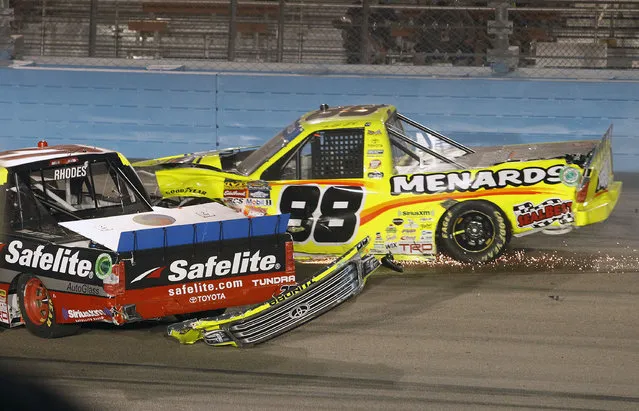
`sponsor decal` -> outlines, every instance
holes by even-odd
[[[411,219],[407,219],[405,224],[405,228],[417,228],[418,225]]]
[[[308,312],[309,312],[310,308],[308,304],[301,304],[296,306],[289,311],[289,317],[292,319],[299,319],[305,317]]]
[[[611,174],[612,174],[610,157],[607,155],[602,164],[601,170],[599,171],[596,192],[599,192],[608,189]]]
[[[99,309],[91,309],[85,310],[69,309],[63,308],[62,311],[63,318],[66,320],[75,320],[75,322],[84,322],[100,320],[104,319],[111,316],[110,310],[106,309],[101,310]]]
[[[249,198],[254,199],[265,199],[270,198],[270,191],[258,190],[249,190]]]
[[[281,294],[285,293],[292,290],[299,285],[297,283],[293,283],[291,284],[286,284],[281,286],[278,293],[274,293],[273,296],[274,297]]]
[[[370,150],[367,150],[367,154],[370,155],[382,155],[384,154],[384,150],[380,149],[374,149]]]
[[[252,181],[247,181],[246,186],[250,189],[257,189],[270,190],[270,186],[269,186],[268,182],[260,180],[256,180]]]
[[[90,295],[102,295],[103,293],[100,287],[88,285],[89,284],[83,284],[68,282],[67,284],[66,291],[74,293]]]
[[[281,276],[266,278],[252,279],[253,286],[261,286],[274,285],[288,283],[295,283],[296,281],[295,275],[290,275],[288,276]]]
[[[377,159],[371,159],[369,163],[369,168],[372,169],[376,169],[380,167],[382,163],[381,160]]]
[[[394,226],[392,225],[390,225],[385,228],[386,233],[395,233],[397,232],[397,228]]]
[[[112,273],[112,259],[110,255],[106,253],[101,253],[97,258],[95,264],[95,273],[97,278],[103,280]]]
[[[418,217],[431,216],[432,214],[430,210],[421,210],[417,211],[398,211],[398,216],[403,217],[411,216],[416,217]]]
[[[228,189],[232,190],[233,189],[246,189],[247,187],[247,183],[245,182],[238,181],[226,180],[224,183],[224,189]]]
[[[231,259],[222,259],[218,260],[218,256],[210,256],[205,262],[201,262],[190,264],[188,260],[180,259],[174,261],[168,266],[169,274],[167,278],[171,282],[180,282],[186,280],[195,280],[207,278],[223,277],[229,275],[240,275],[252,273],[265,272],[276,270],[282,268],[275,255],[261,255],[261,251],[258,250],[251,255],[251,251],[235,252]],[[135,278],[131,282],[132,284],[147,278],[161,278],[161,274],[165,270],[166,266],[151,268]]]
[[[393,224],[398,226],[403,224],[404,220],[401,218],[396,218],[392,220]]]
[[[547,184],[557,184],[561,183],[560,175],[563,165],[555,165],[548,168],[528,167],[523,169],[479,170],[473,177],[469,171],[444,173],[401,175],[391,177],[391,195],[398,195],[402,193],[426,194],[475,191],[481,189],[489,190],[498,188],[528,186],[534,185],[543,182]]]
[[[243,287],[243,281],[238,279],[239,280],[233,280],[223,281],[216,283],[193,283],[188,285],[184,284],[182,286],[168,289],[168,295],[172,297],[175,296],[209,293],[213,291],[218,291]]]
[[[272,201],[273,200],[269,199],[249,198],[245,200],[245,204],[253,206],[263,207],[267,207],[272,206]]]
[[[70,167],[57,169],[54,170],[54,174],[53,176],[54,180],[68,179],[70,178],[85,177],[87,174],[87,169],[88,165],[87,163],[77,166]]]
[[[384,177],[384,173],[379,171],[372,171],[367,174],[368,178],[375,179],[380,179]]]
[[[224,300],[226,299],[226,297],[224,293],[216,293],[214,294],[209,294],[193,296],[189,298],[189,302],[193,304],[194,303],[209,302],[215,301]]]
[[[381,129],[375,130],[369,130],[371,129],[367,130],[367,134],[370,135],[381,135],[382,133]],[[371,143],[378,143],[378,139],[372,139]]]
[[[249,217],[254,217],[265,216],[267,213],[267,208],[247,205],[248,206],[245,206],[243,211],[244,215],[245,215]]]
[[[432,242],[433,236],[433,232],[430,230],[422,230],[420,234],[420,241],[424,241],[427,240],[430,242]]]
[[[241,206],[244,204],[244,200],[246,199],[240,198],[225,198],[224,201],[227,205],[236,206]]]
[[[10,324],[9,312],[7,298],[7,294],[5,290],[4,289],[0,289],[0,322],[2,322],[6,324]]]
[[[206,195],[207,191],[198,188],[190,187],[182,187],[184,188],[180,188],[168,190],[163,193],[168,196],[174,195],[172,196],[178,196],[184,194],[195,194]]]
[[[427,242],[421,243],[414,243],[401,242],[397,245],[403,254],[432,254],[433,250],[433,246],[431,242],[425,243]]]
[[[576,186],[578,183],[581,175],[579,170],[573,167],[567,166],[562,169],[560,174],[560,178],[563,184],[570,186]]]
[[[557,198],[553,198],[545,201],[538,205],[534,205],[530,202],[526,202],[513,207],[517,220],[518,228],[531,227],[536,228],[545,227],[557,221],[561,224],[568,224],[574,222],[574,217],[572,211],[572,200],[562,200]]]
[[[286,292],[270,299],[269,302],[270,305],[274,305],[288,298],[301,292],[315,283],[314,279],[310,279],[310,280],[293,288]]]
[[[142,215],[137,215],[132,218],[133,221],[139,224],[150,226],[164,226],[173,224],[176,220],[172,217],[166,215],[158,214],[146,214]]]
[[[247,190],[235,189],[225,189],[223,192],[223,196],[227,198],[246,198],[247,196]]]
[[[7,247],[7,254],[5,254],[5,261],[10,264],[14,264],[23,267],[36,269],[86,278],[93,278],[93,265],[91,261],[79,258],[79,251],[75,251],[62,247],[55,248],[55,252],[44,251],[45,246],[39,244],[34,250],[27,248],[23,248],[23,242],[19,240],[14,240],[9,243]]]

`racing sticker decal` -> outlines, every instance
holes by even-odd
[[[70,309],[62,308],[62,315],[65,320],[72,320],[77,323],[78,322],[90,322],[103,320],[111,318],[111,313],[109,309],[85,309],[87,310]]]
[[[399,243],[393,245],[392,251],[398,254],[423,255],[434,254],[433,243],[429,242],[400,241]]]
[[[57,169],[54,170],[54,174],[53,178],[56,180],[68,179],[71,178],[84,177],[87,175],[87,171],[88,163],[86,162],[82,165]]]
[[[224,183],[223,197],[228,198],[246,198],[248,193],[248,188],[246,182],[235,181],[229,180],[225,180]]]
[[[48,277],[83,283],[101,284],[101,280],[95,274],[95,265],[99,263],[98,258],[102,252],[95,249],[85,249],[61,247],[50,244],[45,245],[26,240],[13,240],[4,247],[0,248],[3,254],[1,260],[2,267],[21,271],[28,270]]]
[[[538,228],[546,227],[556,221],[563,225],[574,222],[574,217],[572,211],[572,201],[554,198],[547,200],[536,206],[529,202],[522,203],[513,207],[517,220],[518,227],[523,228],[527,227]]]
[[[223,196],[226,198],[246,198],[247,196],[247,190],[245,189],[225,189],[223,192]]]
[[[268,183],[263,181],[256,181],[247,183],[248,193],[248,198],[259,199],[270,199],[270,191],[271,189]]]
[[[184,188],[173,189],[165,191],[163,192],[167,196],[180,196],[184,194],[188,195],[191,194],[195,194],[206,195],[207,191],[198,188],[188,187],[182,187]]]
[[[0,322],[7,324],[10,324],[8,305],[7,293],[5,289],[0,289]]]
[[[561,184],[560,174],[565,165],[558,164],[548,168],[530,167],[523,169],[479,170],[473,178],[470,171],[444,173],[401,175],[391,177],[391,195],[398,195],[403,193],[426,194],[474,191],[481,189],[492,189],[510,187],[530,186],[543,182],[547,184]]]
[[[369,168],[371,169],[375,169],[380,168],[382,163],[380,159],[371,159],[369,163]]]
[[[285,248],[283,243],[289,236],[282,235],[274,242],[272,236],[244,238],[211,243],[205,243],[196,247],[189,245],[176,247],[166,250],[166,254],[159,257],[157,250],[141,250],[137,252],[135,266],[127,265],[127,289],[139,289],[157,286],[176,286],[180,288],[184,282],[189,287],[193,287],[191,292],[182,287],[184,294],[190,294],[199,290],[195,285],[188,283],[222,280],[241,280],[241,277],[257,274],[263,275],[285,271]],[[181,295],[180,291],[175,291],[175,295]],[[243,284],[239,282],[233,284]]]
[[[101,253],[97,258],[95,264],[95,274],[99,279],[103,280],[112,273],[112,267],[113,263],[112,259],[110,255],[106,253]]]
[[[384,173],[379,171],[372,171],[367,174],[368,178],[375,179],[381,179],[384,177]]]
[[[562,169],[560,173],[560,178],[563,184],[572,187],[577,185],[579,181],[581,175],[579,170],[573,167],[567,166]]]

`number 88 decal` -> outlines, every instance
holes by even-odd
[[[279,203],[280,213],[290,213],[289,229],[295,242],[306,242],[312,234],[314,241],[318,243],[346,243],[352,238],[359,224],[359,211],[363,202],[364,192],[361,187],[335,186],[327,188],[322,195],[319,186],[288,186],[283,189]]]

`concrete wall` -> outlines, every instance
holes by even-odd
[[[45,138],[52,144],[78,142],[116,149],[131,157],[152,157],[177,153],[261,143],[300,115],[323,104],[394,103],[404,114],[467,144],[487,145],[592,138],[600,137],[610,123],[614,123],[615,170],[620,171],[639,171],[639,81],[589,81],[467,78],[441,79],[388,76],[365,77],[347,76],[219,73],[149,72],[134,70],[85,70],[32,68],[10,69],[0,69],[0,148],[5,149],[33,146],[38,139]]]

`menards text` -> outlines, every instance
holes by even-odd
[[[92,262],[78,258],[79,250],[72,254],[72,249],[58,248],[55,254],[43,251],[45,246],[39,244],[34,251],[27,248],[23,249],[23,243],[18,240],[14,240],[8,245],[5,257],[6,262],[10,264],[17,264],[23,267],[31,268],[84,277],[88,277],[92,272]]]
[[[529,186],[542,182],[549,184],[557,184],[561,182],[559,175],[565,165],[555,165],[546,169],[538,167],[531,167],[522,169],[480,170],[473,177],[470,171],[444,173],[404,175],[395,176],[391,178],[391,194],[396,195],[403,193],[427,194],[474,191],[481,189],[490,189],[510,187]]]

